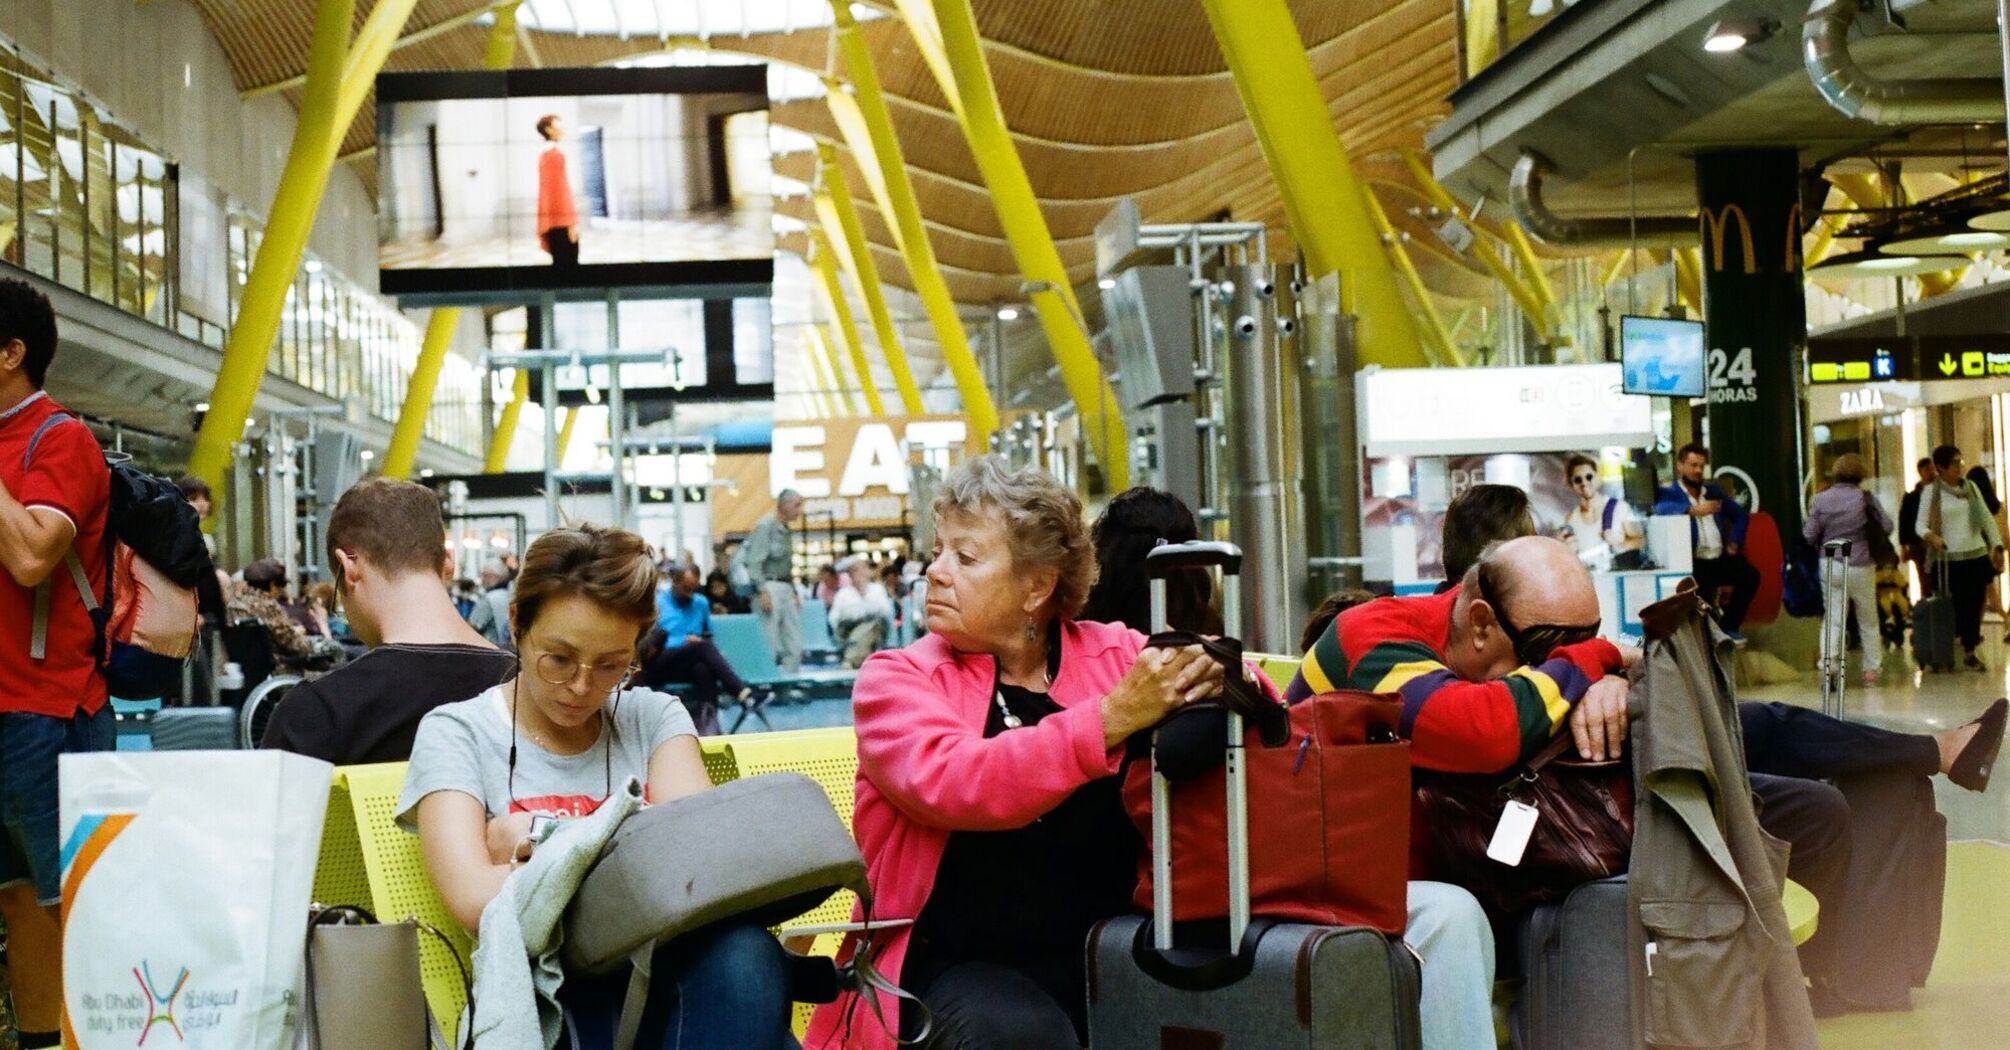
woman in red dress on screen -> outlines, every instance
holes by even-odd
[[[539,119],[535,127],[550,145],[540,155],[537,209],[537,226],[544,249],[551,257],[553,266],[568,267],[578,264],[578,215],[569,183],[564,152],[557,144],[564,134],[557,114],[547,114]]]

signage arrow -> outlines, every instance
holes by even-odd
[[[1958,367],[1956,360],[1951,353],[1944,353],[1939,362],[1939,369],[1943,375],[1952,376]]]

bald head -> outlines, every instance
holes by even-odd
[[[1558,633],[1557,628],[1589,628],[1594,631],[1600,620],[1599,602],[1589,574],[1568,545],[1550,537],[1524,536],[1488,546],[1465,576],[1454,612],[1452,635],[1448,647],[1448,666],[1469,680],[1491,680],[1542,657],[1516,653],[1517,643],[1542,648],[1542,639]]]

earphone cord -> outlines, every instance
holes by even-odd
[[[521,670],[513,682],[510,708],[511,716],[511,740],[507,762],[506,789],[512,808],[515,803],[513,783],[514,769],[517,762],[517,704],[520,693]],[[613,724],[604,708],[600,713],[603,729],[601,743],[603,748],[604,786],[603,800],[611,797],[611,759]],[[618,693],[615,702],[618,706]]]

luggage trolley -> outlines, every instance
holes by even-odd
[[[1824,602],[1818,665],[1821,679],[1821,709],[1823,713],[1838,718],[1843,717],[1848,643],[1849,601],[1847,579],[1852,551],[1852,542],[1845,539],[1828,540],[1821,548],[1820,577]],[[1865,639],[1865,645],[1879,644],[1877,639]]]

